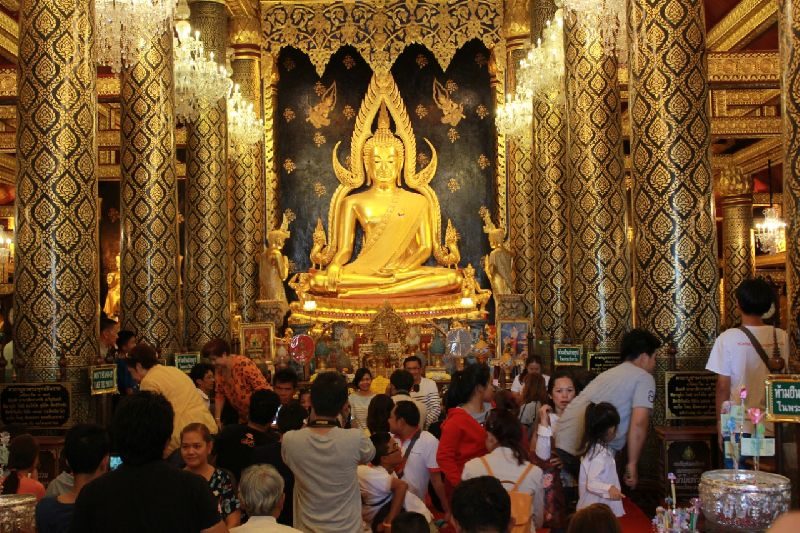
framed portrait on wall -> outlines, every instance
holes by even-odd
[[[240,346],[241,353],[251,359],[261,359],[267,361],[272,360],[275,352],[275,331],[274,324],[265,322],[263,323],[244,323],[240,325]]]
[[[527,353],[527,341],[530,328],[530,320],[521,318],[519,319],[497,320],[497,357],[501,359],[510,357],[514,359],[526,356],[523,352]]]

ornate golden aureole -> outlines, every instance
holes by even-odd
[[[366,324],[388,302],[399,315],[411,322],[423,322],[433,318],[450,317],[477,318],[484,314],[475,306],[475,299],[464,298],[464,288],[474,290],[474,282],[466,279],[457,264],[460,257],[457,247],[458,233],[449,221],[444,245],[440,243],[442,222],[438,198],[430,185],[437,168],[437,152],[426,138],[432,154],[430,164],[416,173],[416,142],[407,111],[391,75],[378,73],[373,76],[357,118],[351,144],[350,168],[343,167],[337,156],[338,142],[333,150],[333,167],[340,184],[334,193],[329,207],[328,235],[318,221],[311,253],[312,269],[295,277],[290,285],[297,291],[299,300],[291,305],[292,322],[340,320]],[[364,236],[361,250],[356,258],[353,254],[357,225],[362,228]],[[425,266],[426,262],[432,255],[441,266]],[[379,123],[373,135],[372,124],[377,115]],[[394,121],[397,134],[390,130],[390,116]],[[352,193],[366,184],[369,188],[362,192]]]

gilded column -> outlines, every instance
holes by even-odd
[[[619,85],[617,81],[617,60],[615,54],[606,54],[597,32],[590,31],[599,24],[589,16],[570,14],[565,21],[565,53],[568,121],[568,148],[567,157],[569,174],[572,288],[572,321],[574,338],[607,350],[615,348],[624,332],[630,325],[630,272],[625,229],[625,204]]]
[[[508,222],[508,238],[515,253],[514,264],[514,292],[523,295],[530,306],[534,306],[534,288],[535,272],[534,263],[533,204],[532,200],[534,192],[533,173],[530,145],[530,134],[521,139],[507,139],[507,156],[508,188],[507,204]],[[518,66],[525,57],[530,44],[530,9],[528,0],[505,0],[504,32],[506,39],[506,65],[505,88],[506,94],[514,94],[517,83]],[[500,223],[505,223],[501,214]]]
[[[752,278],[755,274],[755,250],[752,231],[753,223],[753,188],[750,176],[745,176],[741,169],[732,166],[722,170],[719,182],[720,202],[723,213],[722,234],[722,246],[724,290],[724,313],[722,323],[724,328],[736,327],[741,320],[735,295],[736,288],[746,279]]]
[[[259,296],[258,256],[264,248],[264,206],[263,153],[262,142],[232,150],[230,161],[232,173],[232,188],[231,235],[234,247],[232,273],[233,296],[243,322],[253,322],[256,318],[255,301]],[[255,29],[248,31],[247,21],[235,21],[234,25],[241,26],[240,31],[232,33],[234,54],[232,62],[232,76],[234,83],[238,84],[243,98],[253,104],[254,109],[260,115],[261,103],[260,52],[258,42],[258,21],[254,19]]]
[[[198,348],[213,337],[230,338],[230,289],[228,243],[228,200],[226,103],[224,98],[202,108],[198,117],[188,128],[187,144],[186,237],[185,315],[187,344],[190,349]],[[225,3],[209,0],[190,2],[192,28],[198,31],[207,51],[214,52],[216,61],[224,61],[228,36]]]
[[[177,183],[175,165],[175,127],[172,31],[151,38],[137,61],[121,72],[121,219],[124,241],[121,247],[121,327],[137,333],[138,338],[151,344],[167,354],[179,351],[178,221]]]
[[[782,96],[784,155],[783,173],[784,181],[783,207],[788,225],[786,229],[787,262],[786,260],[789,331],[791,339],[790,369],[795,372],[800,371],[800,353],[797,348],[800,344],[800,305],[800,224],[798,224],[798,209],[800,205],[800,2],[796,0],[782,0],[779,14],[780,36],[780,53],[782,65]]]
[[[637,315],[637,323],[670,343],[677,349],[679,368],[703,367],[719,327],[717,258],[711,170],[709,155],[710,131],[707,103],[708,90],[703,5],[692,0],[674,0],[675,9],[665,9],[658,0],[634,0],[630,5],[629,19],[630,43],[629,67],[630,77],[631,152],[633,176],[633,198]]]
[[[99,282],[97,180],[96,175],[96,69],[93,60],[93,3],[76,0],[22,0],[20,4],[19,39],[17,158],[17,213],[14,345],[16,355],[24,366],[20,368],[20,381],[50,381],[59,379],[59,363],[66,364],[67,380],[85,382],[85,366],[93,364],[98,354]],[[88,393],[87,401],[73,407],[76,421],[88,418]]]
[[[573,337],[570,333],[571,287],[569,212],[569,191],[567,179],[567,126],[564,97],[562,92],[540,96],[534,100],[534,131],[533,136],[534,188],[533,203],[534,219],[533,232],[535,236],[533,264],[536,270],[535,283],[535,330],[556,342],[564,342]]]
[[[275,149],[276,136],[275,123],[277,103],[277,87],[279,79],[279,73],[276,62],[277,57],[265,53],[262,59],[262,76],[264,131],[264,155],[265,203],[266,223],[268,229],[279,229],[281,221],[278,202],[279,180]]]

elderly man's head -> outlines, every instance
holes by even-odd
[[[249,516],[273,516],[277,517],[280,513],[284,502],[284,480],[273,466],[264,464],[259,464],[248,467],[243,471],[239,487],[239,494],[243,506]]]

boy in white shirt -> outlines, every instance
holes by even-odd
[[[398,478],[394,471],[402,463],[401,445],[388,433],[375,433],[370,438],[377,452],[369,465],[359,465],[357,471],[362,503],[362,517],[367,528],[373,531],[390,531],[391,522],[403,509],[423,514],[429,523],[433,517],[423,502],[418,497],[408,490],[408,483]]]

